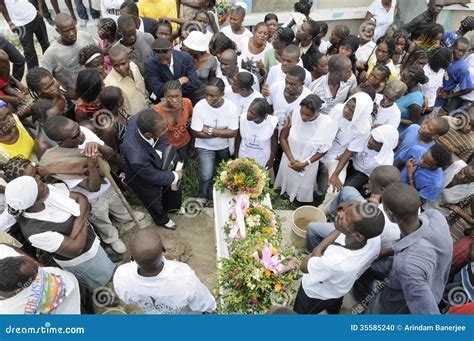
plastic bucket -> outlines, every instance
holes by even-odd
[[[302,238],[306,238],[306,234],[307,226],[298,226],[296,222],[299,220],[304,219],[308,221],[308,223],[318,221],[322,222],[326,222],[326,217],[323,211],[316,207],[312,206],[301,206],[294,211],[292,217],[292,223],[291,227],[293,232],[298,236]]]

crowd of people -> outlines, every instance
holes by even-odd
[[[246,12],[244,3],[230,7],[227,24],[220,26],[211,1],[147,1],[89,1],[90,15],[98,30],[95,36],[76,28],[88,25],[88,12],[81,0],[75,0],[76,19],[71,1],[65,1],[70,14],[60,13],[56,0],[54,21],[42,1],[0,0],[0,10],[12,31],[18,33],[23,54],[9,41],[0,36],[0,159],[2,163],[0,194],[0,314],[92,313],[90,296],[112,282],[116,297],[146,313],[209,313],[216,310],[216,300],[188,265],[168,258],[156,226],[139,229],[126,246],[116,225],[141,222],[146,214],[131,209],[119,189],[135,194],[158,227],[174,230],[178,228],[168,212],[182,208],[182,189],[180,185],[191,159],[197,160],[198,172],[196,202],[208,206],[217,164],[231,158],[252,158],[268,171],[274,191],[296,205],[316,205],[327,215],[329,221],[309,223],[306,238],[307,256],[301,257],[302,280],[292,309],[298,313],[340,313],[343,298],[350,292],[368,313],[423,314],[474,312],[468,293],[462,306],[454,306],[451,288],[472,290],[474,251],[474,158],[474,42],[464,36],[474,29],[474,16],[463,19],[455,32],[436,23],[443,6],[466,1],[428,0],[426,10],[404,25],[395,25],[396,0],[374,0],[357,32],[340,23],[329,29],[327,23],[313,20],[312,3],[302,0],[294,4],[294,13],[285,21],[270,12],[251,30],[244,25]],[[50,41],[44,20],[55,26],[58,37]],[[126,250],[133,260],[117,266]],[[44,53],[38,58],[33,35]]]

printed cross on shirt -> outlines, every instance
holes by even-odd
[[[258,137],[258,135],[256,133],[252,136],[254,137],[253,142],[254,145],[256,142],[256,137]]]
[[[243,103],[240,107],[240,116],[243,112],[243,110],[245,106]]]
[[[213,128],[217,128],[218,119],[215,119],[213,122],[215,123],[215,127]]]

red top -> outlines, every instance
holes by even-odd
[[[180,148],[184,146],[190,142],[191,137],[187,128],[190,126],[191,115],[193,109],[191,100],[187,98],[183,98],[182,103],[183,111],[180,119],[175,126],[174,123],[169,114],[158,104],[154,105],[154,110],[158,112],[165,120],[167,123],[168,131],[167,135],[168,141],[171,144],[176,148]]]

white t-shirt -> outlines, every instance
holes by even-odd
[[[64,299],[56,309],[54,313],[57,314],[80,314],[80,295],[78,282],[74,275],[67,271],[54,267],[42,267],[44,271],[61,277],[66,286],[66,294]],[[30,285],[14,296],[4,300],[0,300],[0,314],[24,314],[26,305],[30,296],[33,287]],[[23,256],[9,246],[0,243],[0,260],[9,257],[14,257]]]
[[[376,43],[374,41],[370,41],[365,44],[361,46],[358,47],[355,54],[356,60],[365,63],[367,62],[372,53],[376,53],[375,52]]]
[[[272,45],[267,43],[265,47],[261,53],[255,54],[250,51],[248,46],[250,37],[245,37],[245,38],[241,40],[242,44],[240,57],[241,61],[246,62],[252,61],[252,64],[256,66],[256,62],[261,61],[263,62],[266,49],[270,47]]]
[[[391,125],[396,128],[400,125],[401,117],[401,113],[396,103],[393,103],[393,105],[387,108],[383,108],[380,103],[383,98],[383,94],[376,94],[375,105],[376,103],[378,107],[377,114],[374,121],[373,121],[372,125],[381,125],[386,124]]]
[[[164,265],[163,269],[157,276],[151,277],[144,277],[138,274],[138,267],[136,263],[132,262],[125,264],[119,266],[114,274],[113,281],[114,289],[120,299],[127,304],[131,304],[138,305],[145,314],[183,314],[207,312],[213,312],[216,308],[216,303],[214,298],[209,291],[198,278],[195,273],[187,264],[172,260],[164,260]]]
[[[373,169],[381,165],[376,162],[375,157],[379,154],[376,151],[368,149],[367,144],[368,141],[366,139],[366,143],[362,151],[354,153],[352,158],[353,164],[354,169],[363,173],[369,176]]]
[[[302,285],[306,295],[312,298],[324,300],[342,297],[350,291],[354,283],[379,255],[380,251],[380,238],[376,237],[367,240],[367,244],[362,248],[358,250],[351,250],[345,247],[345,235],[341,234],[335,241],[338,245],[330,245],[321,257],[311,257],[308,263],[308,274],[303,274]]]
[[[8,12],[10,16],[11,21],[18,27],[23,26],[33,21],[38,14],[38,13],[34,5],[27,0],[4,0],[5,5]],[[6,25],[4,22],[2,25]]]
[[[77,192],[83,194],[87,197],[89,201],[93,201],[99,197],[108,190],[111,185],[109,181],[104,178],[101,184],[100,189],[96,192],[91,192],[85,189],[78,186],[84,179],[68,179],[63,181],[68,187],[72,192]],[[79,149],[84,149],[87,143],[94,142],[104,146],[104,142],[88,128],[80,126],[80,131],[84,134],[85,138],[84,143],[78,146]]]
[[[423,95],[425,97],[428,99],[428,107],[434,107],[437,96],[437,90],[442,87],[443,83],[444,73],[445,75],[445,69],[441,69],[437,72],[434,72],[427,63],[423,68],[425,75],[428,77],[429,81],[421,86]]]
[[[270,86],[275,83],[283,81],[285,81],[286,75],[282,70],[281,65],[279,62],[278,64],[271,67],[268,74],[267,78],[265,82],[267,84]],[[305,76],[304,86],[309,87],[312,81],[312,77],[310,72],[309,71],[305,69],[306,77]]]
[[[242,97],[241,95],[233,92],[231,86],[230,86],[225,89],[225,93],[224,98],[228,99],[230,101],[236,106],[238,115],[240,116],[242,114],[247,112],[249,107],[255,98],[263,98],[262,94],[261,93],[254,90],[250,95],[246,97]]]
[[[303,90],[300,96],[296,100],[289,104],[284,97],[285,81],[281,81],[273,84],[270,87],[270,95],[266,98],[269,104],[273,105],[274,112],[273,115],[277,117],[279,122],[280,127],[283,127],[287,119],[289,113],[300,106],[301,101],[309,95],[313,93],[305,86],[303,86]]]
[[[269,159],[271,152],[271,140],[278,123],[278,118],[274,116],[268,115],[266,119],[259,124],[247,120],[247,113],[245,112],[240,117],[240,132],[241,140],[239,152],[239,158],[251,158],[255,160],[264,168]]]
[[[245,72],[249,73],[253,76],[254,80],[252,87],[254,90],[255,91],[260,92],[260,87],[258,79],[256,75],[244,69],[241,69],[239,66],[239,72]],[[216,76],[222,79],[225,85],[226,93],[228,90],[232,91],[231,86],[226,76],[224,76],[221,74],[220,76]]]
[[[104,18],[112,18],[116,23],[120,15],[120,7],[123,2],[122,0],[100,0],[100,5],[101,17]]]
[[[240,51],[243,51],[244,47],[244,42],[245,38],[249,38],[254,36],[253,35],[249,29],[245,28],[244,27],[244,32],[241,34],[235,34],[232,30],[230,26],[225,26],[227,27],[222,28],[221,32],[223,33],[229,38],[236,43],[237,47]]]
[[[471,53],[465,60],[466,64],[467,64],[470,75],[471,81],[474,85],[474,54]],[[474,91],[471,91],[471,92],[465,95],[461,96],[462,99],[470,101],[474,101]]]
[[[224,129],[237,130],[239,127],[239,117],[237,107],[231,102],[224,98],[224,104],[218,108],[211,107],[205,99],[200,100],[194,107],[191,125],[191,129],[197,131],[202,131],[203,127],[206,126],[219,129]],[[195,143],[195,147],[210,150],[221,150],[230,146],[227,138],[222,138],[216,137],[211,139],[196,138]]]
[[[351,122],[346,119],[342,117],[338,122],[338,130],[335,138],[333,142],[331,147],[321,160],[323,162],[333,162],[337,161],[336,158],[340,156],[348,149],[351,151],[358,151],[363,150],[364,146],[367,142],[367,140],[370,135],[370,133],[364,135],[358,134],[349,128]],[[339,104],[332,110],[343,110],[344,104]]]
[[[376,27],[373,39],[375,42],[379,38],[383,36],[394,20],[394,14],[396,6],[396,0],[392,0],[390,9],[387,13],[380,0],[376,0],[369,6],[368,10],[372,15],[376,21]]]
[[[378,208],[382,211],[383,214],[385,219],[385,223],[383,231],[381,235],[380,234],[381,244],[381,249],[390,248],[391,248],[396,241],[400,240],[401,236],[401,232],[399,227],[397,224],[390,221],[383,208],[383,204],[381,203]]]
[[[328,49],[331,45],[329,42],[330,41],[326,41],[322,39],[321,38],[321,42],[319,46],[319,52],[324,53],[322,54],[326,54]]]

